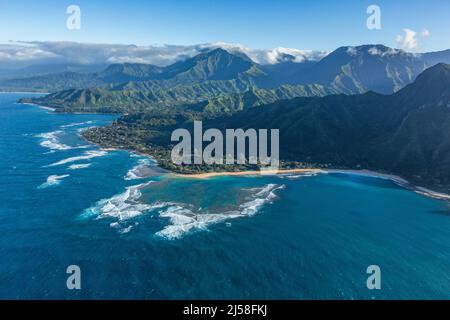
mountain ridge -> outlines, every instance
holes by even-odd
[[[427,68],[427,63],[417,55],[379,45],[365,45],[356,47],[341,47],[316,63],[295,64],[290,61],[270,66],[262,66],[252,62],[250,58],[242,54],[236,55],[222,49],[218,49],[206,51],[195,57],[164,67],[135,64],[112,65],[102,72],[91,75],[85,75],[66,81],[64,90],[40,99],[36,99],[32,102],[68,111],[113,112],[139,112],[161,106],[167,107],[216,101],[222,100],[214,109],[223,109],[234,110],[236,103],[229,99],[229,105],[225,106],[223,96],[242,96],[246,92],[259,90],[259,97],[268,96],[260,90],[272,91],[278,88],[285,92],[289,85],[289,95],[282,95],[283,99],[298,96],[307,96],[316,93],[320,96],[339,93],[350,94],[364,93],[371,90],[386,94],[397,91],[412,82],[419,73]],[[82,88],[67,88],[71,82],[82,83]],[[256,105],[266,104],[273,101],[260,98]],[[247,107],[245,99],[241,99],[237,104],[244,104],[243,110]]]
[[[170,135],[172,129],[181,127],[191,130],[193,119],[204,119],[204,129],[215,128],[222,130],[227,128],[258,129],[276,128],[280,130],[280,156],[284,163],[308,164],[320,167],[328,167],[377,170],[396,174],[422,186],[431,186],[435,189],[450,191],[450,185],[450,134],[450,65],[438,64],[423,72],[412,84],[391,95],[386,95],[372,92],[356,95],[337,94],[320,97],[299,97],[287,100],[279,100],[269,104],[257,107],[252,107],[228,116],[209,117],[203,113],[181,111],[173,113],[168,110],[162,113],[126,115],[109,127],[95,129],[86,133],[86,137],[91,141],[108,146],[131,148],[157,155],[161,165],[173,170],[184,172],[192,170],[211,170],[211,168],[182,168],[171,165],[167,157],[167,153],[171,146]],[[443,83],[434,91],[427,91],[436,83]],[[417,88],[424,88],[426,92],[422,92]]]

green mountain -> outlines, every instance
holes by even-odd
[[[215,49],[201,54],[185,61],[179,62],[164,68],[147,65],[135,64],[113,65],[109,67],[104,71],[95,74],[81,75],[74,81],[69,81],[66,76],[60,79],[65,83],[65,89],[54,93],[43,98],[32,100],[31,102],[53,107],[63,111],[112,112],[119,112],[126,113],[150,110],[154,108],[167,107],[198,103],[222,96],[244,92],[258,88],[258,83],[268,82],[267,75],[245,55],[235,55],[221,49]],[[38,77],[33,82],[45,84],[42,78]],[[24,83],[26,81],[22,79],[18,82]],[[66,88],[71,85],[75,88]]]
[[[56,108],[62,111],[113,112],[127,113],[148,111],[152,109],[188,105],[204,105],[206,110],[218,112],[222,111],[231,112],[253,106],[270,103],[280,99],[287,99],[300,96],[321,96],[334,93],[362,93],[373,87],[385,91],[393,90],[410,82],[414,76],[424,69],[424,63],[417,62],[412,56],[403,52],[394,52],[387,57],[388,47],[357,47],[358,52],[349,53],[349,48],[340,48],[318,63],[297,64],[289,61],[272,66],[259,66],[242,54],[232,54],[222,49],[213,50],[163,68],[149,65],[134,64],[112,65],[104,71],[91,75],[82,75],[78,80],[83,88],[67,89],[32,102]],[[397,78],[388,76],[384,71],[392,69]],[[66,86],[70,86],[74,81],[66,82]],[[388,62],[392,68],[386,67]],[[353,72],[346,73],[347,69]],[[403,80],[402,75],[407,75]]]
[[[84,74],[90,73],[94,73],[105,69],[109,65],[101,64],[87,64],[61,63],[55,62],[57,63],[46,63],[34,64],[23,67],[14,66],[7,68],[4,66],[0,68],[0,80],[11,79],[22,79],[48,75],[54,75],[60,73],[70,72]]]
[[[399,50],[386,47],[382,45],[365,45],[356,47],[341,47],[325,57],[306,72],[304,72],[297,77],[297,83],[301,84],[310,83],[315,83],[334,88],[345,94],[363,93],[369,91],[374,91],[379,93],[388,94],[398,91],[406,85],[415,80],[416,76],[429,66],[420,56],[409,53]]]
[[[130,63],[126,63],[122,64],[113,64],[109,66],[104,70],[93,75],[93,78],[99,79],[101,81],[106,84],[121,83],[132,81],[141,81],[152,80],[157,79],[163,74],[164,68],[148,64]]]
[[[239,80],[215,80],[189,85],[182,85],[165,88],[159,83],[149,82],[130,82],[111,89],[100,88],[82,89],[71,89],[57,92],[40,98],[27,99],[21,99],[20,102],[34,103],[54,108],[60,112],[132,113],[147,112],[154,110],[175,109],[193,109],[199,111],[207,111],[211,113],[228,113],[243,110],[247,108],[273,102],[282,99],[287,99],[302,96],[323,96],[337,92],[319,85],[285,85],[275,89],[259,89],[250,83]]]
[[[102,80],[95,77],[91,74],[72,72],[62,72],[53,74],[36,76],[24,78],[10,79],[0,81],[0,88],[5,91],[27,91],[48,92],[52,92],[74,88],[84,88],[99,87],[107,85]]]
[[[281,156],[286,159],[354,168],[362,168],[382,170],[399,174],[417,182],[432,185],[450,186],[450,172],[448,168],[450,160],[450,65],[440,64],[428,69],[417,77],[416,81],[393,95],[387,96],[371,92],[361,95],[333,95],[321,98],[298,98],[287,101],[281,101],[258,108],[253,108],[220,121],[213,121],[209,125],[224,128],[280,128]]]
[[[242,110],[248,107],[269,103],[277,100],[302,96],[325,95],[337,92],[318,85],[284,85],[278,88],[270,89],[263,89],[259,87],[269,87],[270,80],[265,72],[261,69],[246,56],[231,54],[221,49],[206,52],[188,60],[174,64],[163,69],[152,66],[131,64],[123,65],[112,65],[103,72],[98,74],[92,79],[98,79],[98,83],[110,83],[105,87],[100,86],[82,89],[71,89],[60,91],[41,98],[23,101],[49,106],[65,112],[77,111],[86,112],[111,112],[128,113],[149,111],[153,109],[185,106],[192,105],[197,109],[203,105],[205,110],[212,112],[232,112]],[[133,79],[124,83],[118,80]]]
[[[165,68],[165,79],[171,79],[178,84],[196,82],[210,80],[229,80],[236,79],[245,74],[248,73],[249,76],[258,76],[263,75],[263,71],[257,70],[258,66],[245,55],[240,55],[232,54],[225,50],[219,48],[214,50],[205,52],[185,61],[178,62]]]
[[[126,63],[124,64],[114,64],[110,65],[105,69],[101,71],[93,73],[72,72],[72,71],[39,75],[28,77],[23,77],[15,79],[6,79],[0,82],[0,88],[14,90],[49,91],[53,92],[73,89],[106,88],[110,85],[132,81],[143,81],[157,78],[164,68],[145,64],[136,64]]]
[[[270,65],[259,65],[250,60],[245,54],[218,49],[206,51],[196,56],[165,67],[134,63],[114,64],[99,72],[77,74],[73,72],[67,72],[0,81],[0,88],[4,90],[33,90],[56,91],[71,89],[120,88],[140,90],[141,87],[156,86],[167,88],[203,83],[209,81],[236,81],[245,83],[246,88],[272,89],[284,85],[304,85],[317,84],[345,94],[354,94],[372,91],[388,94],[397,91],[413,81],[418,74],[428,67],[440,62],[450,62],[450,51],[445,51],[421,54],[413,54],[379,45],[367,45],[356,47],[343,47],[336,50],[318,62],[307,61],[302,63],[296,63],[287,58],[276,64]]]
[[[66,72],[36,76],[28,78],[8,79],[0,82],[0,89],[18,88],[49,91],[53,90],[80,89],[116,86],[120,84],[125,87],[134,85],[127,83],[149,81],[154,85],[158,85],[165,88],[180,85],[187,85],[212,80],[237,80],[251,83],[257,79],[262,84],[267,85],[271,80],[259,67],[243,54],[231,54],[222,49],[215,49],[165,67],[136,63],[112,64],[102,71],[93,73],[82,73]]]
[[[277,101],[271,104],[249,108],[231,115],[217,117],[191,110],[155,112],[130,115],[122,117],[111,126],[88,131],[85,135],[91,140],[104,145],[136,149],[158,155],[161,165],[171,169],[189,171],[189,168],[174,168],[167,157],[171,144],[170,137],[172,130],[182,127],[192,128],[192,119],[204,119],[204,127],[224,129],[229,128],[280,129],[280,154],[283,161],[293,161],[324,166],[381,170],[401,175],[419,184],[450,189],[450,133],[450,65],[440,64],[428,69],[418,76],[416,81],[392,95],[383,95],[371,92],[360,95],[331,95],[324,97],[304,97]],[[245,93],[246,100],[255,101],[254,93]],[[198,170],[211,170],[211,168],[203,168]]]

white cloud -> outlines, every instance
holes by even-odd
[[[376,56],[381,56],[381,57],[394,55],[401,54],[409,54],[407,53],[406,53],[402,50],[395,49],[393,48],[389,48],[385,47],[381,48],[375,46],[370,48],[369,48],[367,52],[371,55]]]
[[[368,49],[368,53],[372,55],[377,56],[377,55],[380,56],[383,54],[377,47],[372,47]]]
[[[53,59],[57,58],[57,55],[53,53],[32,45],[16,43],[9,43],[0,45],[0,60],[5,61],[29,61],[38,60]]]
[[[290,61],[298,63],[306,61],[318,61],[328,54],[329,52],[308,50],[301,50],[297,49],[280,47],[271,49],[253,49],[245,47],[239,44],[233,44],[220,42],[201,45],[206,48],[222,48],[231,52],[236,51],[244,53],[255,62],[261,64],[274,64],[285,61]]]
[[[413,30],[406,28],[404,30],[403,28],[404,34],[405,35],[399,35],[396,37],[396,41],[398,45],[405,49],[414,51],[415,50],[419,49],[419,36],[423,39],[427,38],[430,36],[430,32],[428,29],[424,28],[420,34],[417,32]]]
[[[229,51],[239,51],[249,56],[255,62],[263,64],[271,64],[287,60],[295,62],[302,62],[306,60],[318,60],[325,56],[327,52],[286,48],[264,49],[250,49],[239,44],[215,43],[183,46],[179,45],[156,45],[144,46],[113,44],[96,44],[69,42],[8,42],[0,45],[0,64],[4,65],[13,64],[22,65],[38,63],[49,63],[53,62],[62,63],[87,64],[103,64],[133,62],[153,64],[163,66],[197,55],[205,50],[219,47]]]
[[[348,47],[346,52],[351,56],[356,56],[358,53],[358,51],[356,47]]]
[[[396,41],[399,46],[405,49],[410,50],[417,50],[419,47],[419,42],[417,37],[417,33],[413,30],[406,28],[404,30],[403,28],[404,34],[405,35],[399,35],[396,37]]]
[[[430,36],[430,31],[427,29],[423,29],[421,34],[423,38],[424,37],[425,38]]]

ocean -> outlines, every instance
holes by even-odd
[[[0,97],[0,299],[448,299],[450,291],[450,210],[448,202],[427,197],[403,188],[390,180],[352,174],[335,173],[312,175],[250,176],[216,177],[202,180],[176,177],[165,174],[141,175],[155,167],[155,160],[125,151],[103,151],[80,138],[80,132],[88,127],[106,125],[117,117],[110,115],[59,114],[34,106],[15,103],[19,98],[33,94],[3,93]],[[69,290],[66,285],[67,266],[78,265],[81,271],[81,290]],[[372,265],[380,266],[381,290],[369,290],[367,286],[367,268]]]

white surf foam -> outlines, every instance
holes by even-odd
[[[83,155],[74,157],[67,158],[49,165],[45,167],[51,167],[63,165],[70,163],[87,160],[98,157],[101,157],[107,154],[107,152],[102,150],[92,150],[88,151],[85,151]]]
[[[123,228],[119,230],[119,233],[124,234],[129,233],[134,227],[134,225],[130,225],[128,226]]]
[[[196,214],[190,209],[180,204],[170,205],[165,209],[160,211],[159,217],[164,218],[169,218],[170,224],[155,234],[167,239],[172,240],[180,238],[187,233],[197,230],[204,230],[210,225],[215,224],[229,220],[238,218],[251,216],[257,213],[265,204],[270,203],[275,200],[276,196],[275,191],[284,188],[284,185],[270,184],[262,188],[253,188],[257,193],[253,195],[249,201],[244,203],[239,206],[239,210],[230,211],[222,213],[199,213],[200,209]]]
[[[99,219],[104,218],[113,218],[117,220],[109,225],[113,228],[118,229],[120,233],[128,233],[135,227],[130,222],[134,218],[150,212],[158,212],[159,218],[168,219],[169,224],[155,234],[158,236],[170,240],[179,239],[188,233],[201,230],[205,230],[211,225],[239,218],[252,216],[258,212],[265,204],[272,203],[277,197],[274,191],[285,188],[283,185],[270,184],[260,188],[249,189],[253,193],[248,197],[248,201],[242,204],[234,210],[216,213],[211,213],[200,208],[196,209],[191,205],[172,202],[155,202],[151,204],[147,204],[140,201],[141,195],[141,189],[153,182],[153,181],[129,187],[122,193],[114,196],[108,199],[101,200],[91,207],[84,211],[83,216],[88,217],[94,216]]]
[[[59,128],[68,128],[80,126],[88,124],[92,124],[94,122],[92,121],[88,121],[84,122],[78,122],[72,123],[65,125],[63,125]]]
[[[87,164],[74,164],[69,166],[68,169],[71,170],[77,170],[87,168],[91,166],[91,164],[89,163]]]
[[[58,130],[50,132],[39,134],[40,135],[35,136],[42,139],[40,145],[43,147],[50,149],[51,151],[60,150],[66,150],[79,149],[86,148],[89,146],[75,146],[75,147],[67,145],[61,142],[59,136],[64,133],[63,132],[62,130]]]
[[[70,176],[70,175],[52,175],[48,177],[46,182],[39,186],[38,189],[44,189],[53,186],[59,185],[63,179]]]
[[[281,178],[292,180],[300,179],[306,177],[312,177],[317,176],[320,174],[326,174],[326,172],[306,172],[308,173],[290,174],[285,174],[278,176]]]
[[[34,106],[44,110],[53,112],[57,110],[54,108],[43,106],[37,104],[29,103],[21,103],[19,104]],[[25,94],[30,94],[31,93],[27,93]],[[20,94],[24,94],[25,93],[22,93]],[[20,93],[19,91],[18,93]],[[46,94],[48,94],[47,92]]]
[[[55,112],[57,110],[54,108],[42,106],[39,106],[39,108],[40,108],[47,111]]]
[[[154,181],[151,181],[146,183],[128,187],[126,188],[125,192],[114,196],[108,199],[101,200],[90,208],[86,209],[83,215],[88,216],[94,215],[98,218],[116,218],[121,221],[133,218],[142,214],[153,207],[150,205],[139,202],[139,199],[142,195],[140,190]]]
[[[58,134],[59,136],[62,132],[61,130],[57,130],[52,132],[44,133],[37,135],[37,137],[43,139],[40,144],[43,147],[47,148],[51,150],[69,150],[72,148],[71,147],[60,142],[59,139]]]
[[[124,178],[126,180],[136,180],[145,178],[146,177],[141,175],[142,170],[150,166],[152,164],[151,163],[150,159],[146,158],[144,158],[139,160],[138,159],[138,164],[134,167],[128,171]]]
[[[167,239],[172,240],[180,238],[189,232],[196,230],[205,230],[209,225],[218,223],[227,220],[241,217],[240,211],[232,211],[228,213],[218,214],[196,214],[191,210],[180,205],[174,205],[176,206],[171,206],[160,212],[160,218],[169,218],[170,224],[160,231],[156,233],[156,235]]]

